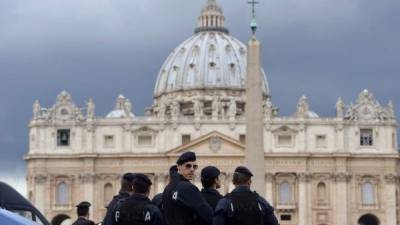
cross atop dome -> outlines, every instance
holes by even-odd
[[[196,30],[195,28],[195,33],[206,31],[217,31],[225,33],[229,33],[229,31],[224,27],[225,23],[225,18],[222,11],[221,7],[217,4],[216,0],[207,0],[205,7],[201,10],[201,14],[198,18],[198,24]]]

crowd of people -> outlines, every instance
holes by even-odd
[[[175,165],[169,169],[169,181],[163,192],[156,195],[150,201],[149,196],[152,182],[145,174],[137,173],[127,173],[123,175],[121,182],[121,188],[118,194],[112,199],[107,208],[107,214],[100,225],[278,225],[273,208],[265,199],[250,189],[253,175],[249,169],[243,166],[237,167],[234,172],[232,181],[235,187],[233,191],[223,197],[218,191],[221,185],[219,180],[220,170],[213,166],[207,166],[201,170],[201,182],[203,187],[201,191],[191,182],[198,167],[195,152],[185,152],[178,159]],[[94,221],[89,221],[89,202],[81,202],[77,207],[78,218],[72,225],[95,225]]]

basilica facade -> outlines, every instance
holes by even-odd
[[[29,124],[29,151],[26,155],[27,168],[28,198],[56,225],[69,218],[75,219],[75,205],[84,200],[92,203],[91,218],[99,222],[105,214],[107,204],[118,191],[121,175],[126,172],[139,172],[148,174],[154,184],[150,195],[163,191],[168,178],[168,169],[181,153],[189,150],[196,152],[200,168],[210,165],[220,167],[222,184],[220,192],[226,193],[233,189],[231,181],[234,168],[243,164],[246,153],[245,89],[247,60],[247,46],[229,34],[221,7],[213,0],[208,0],[200,14],[194,35],[175,48],[161,67],[154,89],[154,101],[142,117],[133,114],[131,101],[122,95],[117,97],[114,109],[104,117],[97,115],[94,100],[89,99],[85,107],[77,106],[68,92],[63,91],[58,95],[54,105],[45,109],[37,100],[33,106],[33,117]],[[310,109],[307,96],[300,96],[295,112],[289,117],[280,116],[278,108],[273,103],[266,74],[262,68],[263,103],[264,111],[263,126],[265,173],[265,190],[262,194],[275,208],[278,219],[282,225],[353,225],[367,222],[371,224],[400,225],[399,173],[397,143],[397,126],[392,103],[382,106],[369,90],[363,90],[355,99],[355,104],[347,104],[339,98],[331,107],[337,109],[333,117],[322,118]],[[193,182],[201,188],[198,176]]]

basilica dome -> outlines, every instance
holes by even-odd
[[[162,66],[158,75],[154,91],[155,98],[171,93],[182,92],[189,90],[229,90],[244,91],[245,87],[247,60],[247,47],[240,41],[229,35],[228,30],[224,27],[225,19],[221,9],[214,0],[208,0],[206,6],[202,9],[201,14],[198,19],[198,26],[195,31],[194,35],[185,41],[172,51]],[[267,79],[263,70],[261,67],[264,82],[263,89],[266,96],[270,96]]]

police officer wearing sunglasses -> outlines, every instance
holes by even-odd
[[[203,198],[198,188],[190,182],[194,178],[195,172],[198,167],[196,163],[196,155],[192,152],[185,152],[178,158],[177,162],[178,172],[172,176],[170,182],[164,190],[162,200],[164,215],[167,225],[211,225],[212,223],[213,210]]]

